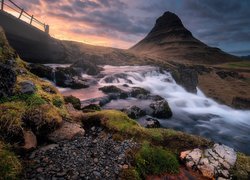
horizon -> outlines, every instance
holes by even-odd
[[[140,0],[136,2],[121,0],[116,1],[112,0],[74,0],[70,2],[67,0],[45,1],[37,0],[28,1],[21,0],[16,3],[32,14],[40,20],[50,25],[50,36],[63,40],[76,41],[92,45],[105,46],[124,49],[130,48],[146,36],[153,27],[157,18],[161,16],[164,12],[169,11],[178,15],[187,29],[192,32],[193,36],[210,46],[219,48],[228,53],[239,56],[245,56],[250,54],[250,24],[248,8],[250,3],[245,0],[238,2],[233,0],[229,1],[205,1],[201,2],[193,0],[186,1],[180,0],[174,1],[172,0],[168,1],[160,0],[152,2]]]

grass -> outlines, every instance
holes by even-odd
[[[80,110],[81,108],[81,104],[80,99],[77,98],[71,95],[69,96],[65,96],[64,99],[65,103],[71,103],[75,109],[76,109]]]
[[[237,160],[235,166],[233,170],[233,175],[235,179],[249,179],[250,171],[250,157],[245,155],[241,153],[238,153],[237,156]]]
[[[18,176],[21,172],[21,164],[19,161],[19,160],[14,153],[10,152],[4,143],[0,141],[0,179],[5,180],[11,180],[18,179]]]
[[[159,175],[163,173],[169,173],[174,174],[179,173],[179,165],[178,161],[176,157],[173,153],[162,148],[163,147],[152,146],[147,143],[143,143],[141,148],[136,154],[135,159],[137,172],[143,177],[145,177],[148,175]]]
[[[236,62],[225,64],[229,67],[234,68],[250,68],[250,61],[241,61],[240,62]]]

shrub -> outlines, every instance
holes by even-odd
[[[76,109],[80,110],[81,108],[81,104],[80,99],[77,98],[71,95],[70,96],[66,96],[64,97],[65,103],[71,103],[75,109]]]
[[[20,174],[21,170],[21,165],[18,159],[15,155],[14,153],[10,152],[2,142],[0,142],[0,179],[7,180],[18,179],[18,175]]]
[[[122,170],[121,174],[120,172],[120,176],[121,180],[139,180],[141,179],[137,171],[133,168],[131,168],[127,169]]]
[[[144,143],[141,148],[137,153],[135,157],[136,167],[136,168],[140,175],[144,177],[147,175],[158,175],[162,173],[178,173],[179,171],[179,164],[177,159],[174,154],[160,147],[157,147],[151,146],[147,143]]]
[[[58,107],[58,108],[62,107],[63,103],[64,103],[62,99],[60,98],[62,97],[57,96],[55,97],[54,97],[52,101],[54,106]]]

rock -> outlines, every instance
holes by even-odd
[[[99,74],[102,69],[102,68],[99,67],[95,64],[90,61],[83,60],[79,60],[77,61],[73,64],[70,66],[81,70],[81,72],[83,72],[89,75],[95,75]]]
[[[112,86],[105,86],[98,89],[102,91],[105,93],[121,93],[124,91],[119,88],[115,86],[111,85]]]
[[[230,173],[229,173],[234,166],[235,165],[237,156],[235,151],[231,148],[227,146],[223,145],[216,144],[211,148],[210,148],[203,150],[197,148],[197,149],[181,152],[180,159],[185,162],[186,166],[195,170],[199,170],[202,174],[204,176],[212,179],[217,178],[223,178],[230,179]]]
[[[11,60],[8,61],[4,63],[0,62],[0,94],[0,98],[6,96],[8,96],[12,94],[13,88],[16,82],[16,72],[14,70],[13,65]]]
[[[24,139],[24,146],[22,148],[26,150],[28,150],[35,149],[37,146],[37,139],[33,132],[31,131],[23,131]]]
[[[130,93],[131,93],[131,96],[136,98],[143,99],[147,98],[150,93],[150,92],[142,88],[138,87],[133,87]]]
[[[68,103],[72,104],[74,108],[80,110],[81,108],[81,103],[80,99],[75,97],[71,95],[69,96],[64,96],[64,100],[66,104]]]
[[[150,108],[154,109],[153,110],[153,111],[152,115],[158,118],[170,118],[172,116],[172,112],[166,100],[158,100],[160,101],[155,101],[150,104]]]
[[[145,115],[146,114],[145,111],[141,110],[139,107],[135,106],[131,106],[124,110],[124,111],[129,117],[133,119],[137,119]]]
[[[68,68],[57,67],[55,71],[55,77],[56,85],[59,86],[63,87],[67,87],[75,89],[87,88],[88,86],[86,80],[85,80],[81,77],[81,73],[78,72],[72,68],[68,67]]]
[[[161,126],[158,120],[150,117],[149,117],[145,119],[145,125],[143,125],[147,128],[160,128]]]
[[[197,92],[197,90],[196,88],[198,84],[198,73],[194,70],[188,67],[181,65],[180,64],[177,70],[177,73],[173,73],[173,76],[177,83],[184,87],[188,92],[195,93]]]
[[[234,97],[232,101],[232,105],[236,108],[241,109],[250,109],[250,98],[238,97]]]
[[[25,94],[31,94],[35,93],[36,89],[35,84],[31,81],[25,80],[27,81],[23,81],[18,84],[20,87],[20,93]]]
[[[72,140],[75,136],[79,135],[83,135],[85,134],[85,130],[78,124],[74,123],[64,122],[60,128],[51,133],[48,137],[50,141],[56,142],[66,140]]]
[[[30,72],[31,72],[36,75],[42,78],[45,78],[49,80],[54,81],[53,68],[52,68],[48,66],[46,66],[42,64],[29,64],[29,68]]]

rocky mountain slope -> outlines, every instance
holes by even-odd
[[[226,53],[217,48],[213,48],[208,46],[197,39],[193,37],[192,33],[184,27],[183,23],[177,15],[173,13],[169,12],[165,12],[162,16],[157,19],[155,25],[148,35],[142,40],[130,49],[133,52],[138,52],[141,54],[153,55],[159,57],[163,59],[182,62],[188,61],[193,63],[197,63],[212,64],[221,63],[231,61],[236,61],[239,59],[235,56],[233,56]]]

